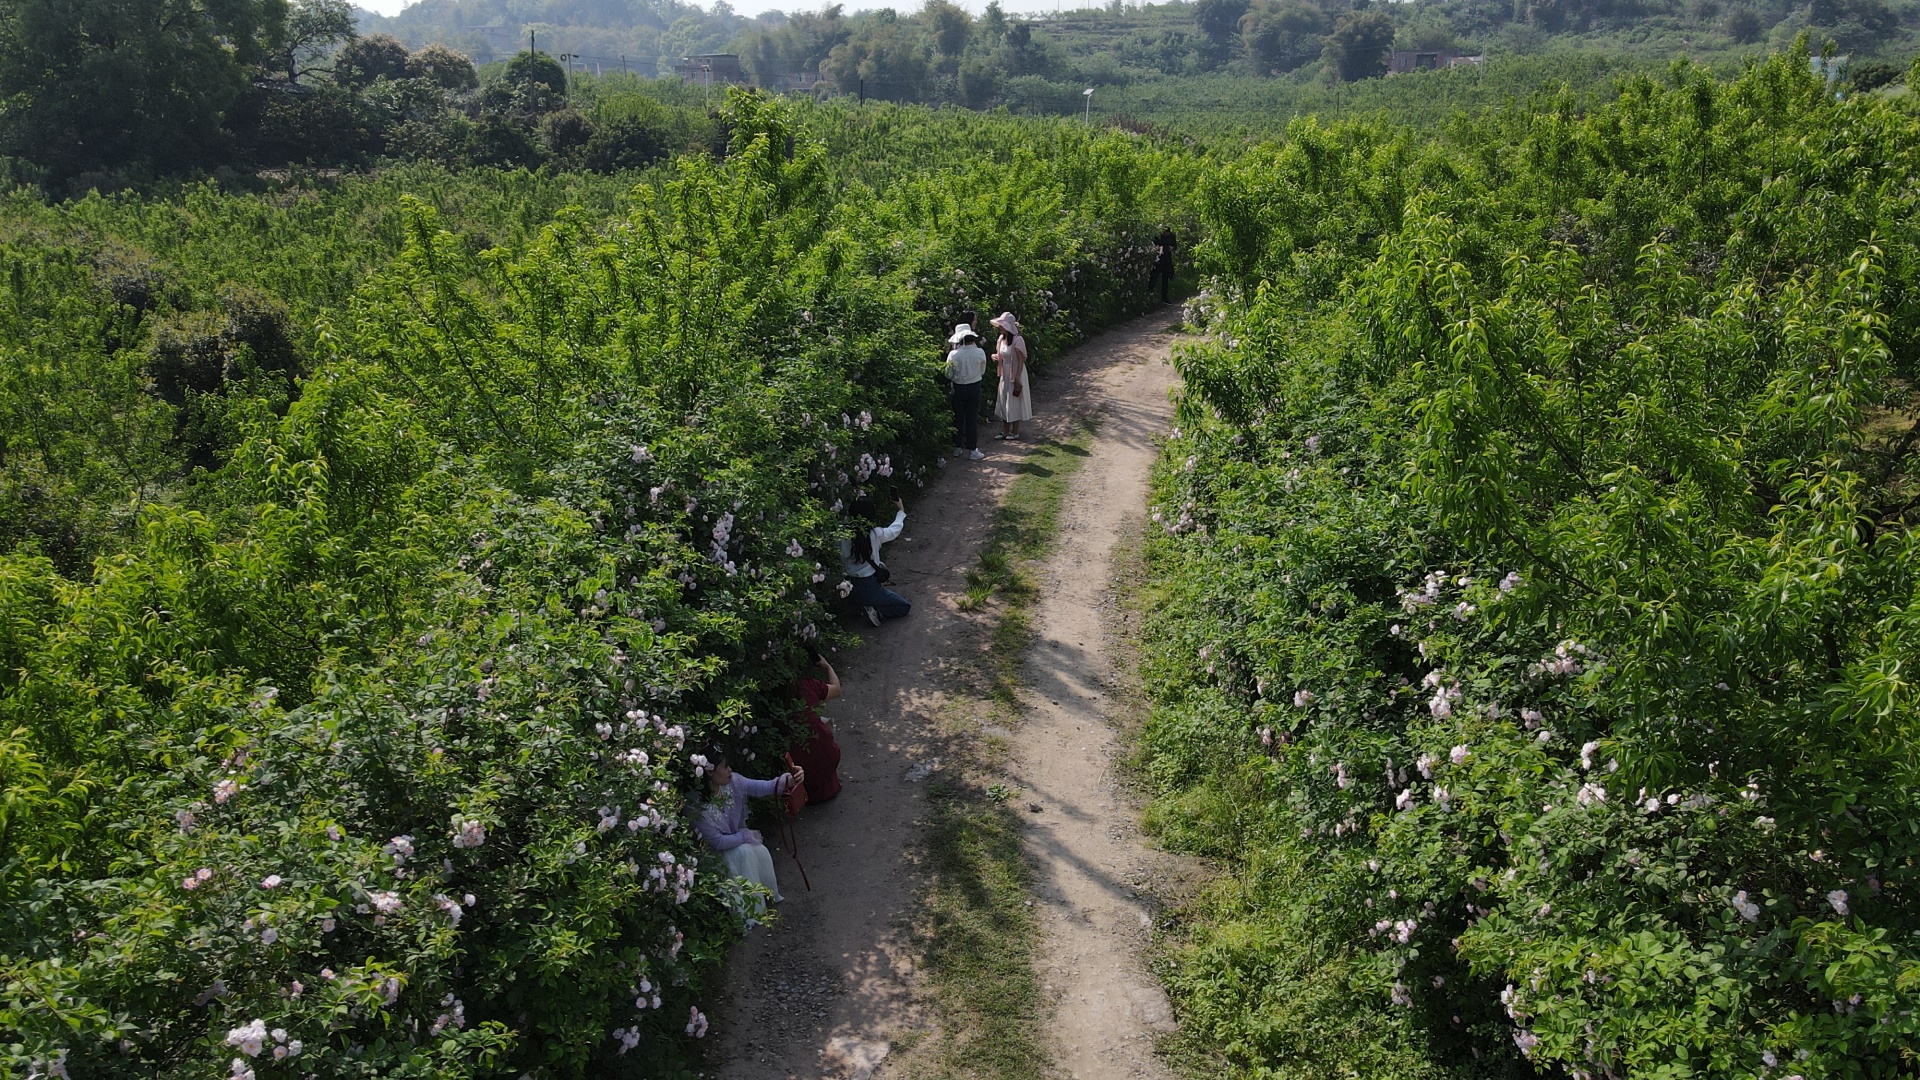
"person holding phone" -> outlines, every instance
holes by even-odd
[[[733,773],[727,751],[721,746],[709,746],[701,757],[705,761],[704,798],[696,799],[689,808],[695,830],[712,850],[720,854],[731,875],[766,887],[775,903],[783,901],[771,856],[759,831],[745,827],[750,797],[781,796],[794,784],[805,782],[805,770],[800,766],[771,780],[756,780]]]
[[[841,696],[840,680],[831,664],[817,652],[812,654],[816,670],[796,680],[792,688],[802,707],[793,716],[793,739],[787,757],[803,770],[808,801],[815,803],[831,800],[839,793],[841,784],[836,771],[842,756],[831,721],[819,716],[818,707]]]
[[[850,598],[873,626],[879,626],[883,620],[902,618],[911,612],[912,603],[884,586],[890,578],[890,572],[881,558],[882,544],[899,538],[907,518],[897,489],[891,496],[896,513],[890,526],[878,526],[873,498],[862,494],[852,505],[853,528],[850,536],[840,542],[844,571],[851,586]]]

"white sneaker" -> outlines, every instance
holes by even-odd
[[[986,456],[980,449],[973,449],[968,455],[969,459],[975,461],[983,460]]]
[[[882,624],[882,619],[876,608],[872,606],[867,606],[863,608],[864,615],[871,625],[878,627]]]

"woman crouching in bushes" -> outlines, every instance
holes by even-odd
[[[844,570],[852,589],[850,599],[872,625],[879,626],[883,620],[905,617],[910,611],[912,603],[884,586],[891,576],[881,556],[882,545],[898,538],[904,528],[906,517],[902,500],[896,493],[892,502],[896,512],[891,525],[876,526],[875,504],[871,496],[861,495],[852,505],[853,528],[850,536],[840,542]]]
[[[794,784],[804,782],[804,770],[798,767],[771,780],[757,780],[734,774],[726,750],[711,746],[704,755],[708,769],[704,794],[691,802],[689,809],[695,829],[709,847],[721,855],[732,877],[765,886],[775,903],[785,900],[779,889],[772,857],[759,831],[745,827],[750,797],[781,796]]]

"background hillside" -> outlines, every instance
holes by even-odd
[[[670,71],[679,58],[725,51],[739,66],[711,77],[805,97],[998,109],[1021,115],[1082,117],[1137,132],[1156,127],[1227,145],[1282,130],[1298,115],[1373,115],[1428,129],[1457,112],[1502,107],[1549,88],[1590,104],[1608,100],[1624,78],[1655,73],[1680,57],[1727,77],[1758,57],[1796,47],[1845,59],[1832,80],[1839,91],[1870,91],[1898,81],[1913,50],[1920,9],[1913,0],[1564,0],[1505,4],[1452,0],[1385,5],[1363,0],[1210,0],[1013,17],[992,3],[977,16],[947,0],[929,0],[917,10],[774,12],[746,19],[719,1],[710,10],[672,0],[426,0],[385,19],[335,0],[243,0],[201,13],[173,0],[118,7],[104,1],[4,0],[11,17],[0,20],[0,171],[15,181],[82,194],[193,174],[242,185],[291,166],[358,169],[385,160],[531,168],[546,164],[604,172],[646,166],[678,151],[722,145],[715,86],[684,83]]]
[[[827,91],[881,98],[1053,111],[1077,108],[1084,86],[1121,86],[1201,75],[1355,81],[1384,73],[1387,49],[1452,49],[1464,55],[1506,57],[1597,50],[1616,58],[1732,60],[1782,49],[1801,31],[1859,58],[1898,57],[1913,49],[1918,7],[1902,0],[1818,0],[1803,5],[1777,0],[1520,0],[1510,4],[1452,0],[1384,5],[1352,0],[1224,0],[1091,8],[1036,15],[1008,15],[995,3],[978,16],[940,0],[912,12],[887,8],[848,14],[845,5],[740,19],[723,1],[709,11],[668,0],[425,0],[390,18],[360,13],[362,31],[389,34],[415,48],[442,43],[484,64],[526,48],[531,32],[547,52],[577,54],[586,70],[663,74],[682,56],[724,51],[742,54],[753,82],[770,88],[790,85],[797,76],[818,75]],[[1068,96],[1048,94],[1036,82],[1072,85]]]

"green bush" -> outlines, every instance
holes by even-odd
[[[1723,84],[1683,66],[1586,115],[1570,107],[1468,124],[1427,145],[1372,125],[1295,125],[1288,142],[1222,172],[1203,196],[1211,290],[1196,309],[1211,337],[1180,359],[1189,392],[1155,483],[1150,681],[1156,700],[1141,758],[1165,793],[1152,821],[1172,843],[1226,857],[1234,868],[1174,950],[1171,982],[1182,1009],[1237,1075],[1893,1076],[1909,1069],[1920,975],[1913,832],[1915,540],[1909,522],[1918,255],[1913,218],[1914,119],[1878,101],[1838,101],[1790,54]]]
[[[728,101],[726,160],[686,156],[642,186],[513,172],[446,174],[423,168],[256,199],[190,187],[175,200],[93,199],[65,207],[15,203],[13,303],[0,312],[6,504],[33,509],[32,534],[0,536],[0,1061],[10,1073],[374,1076],[687,1075],[715,972],[755,909],[682,823],[707,742],[732,743],[744,773],[766,775],[787,743],[788,686],[810,647],[835,648],[843,508],[864,487],[923,484],[947,443],[929,312],[947,296],[917,283],[910,243],[957,258],[1032,258],[1011,280],[1036,292],[1070,274],[1079,239],[1147,227],[1136,218],[1084,222],[1122,170],[1012,173],[956,213],[842,179],[786,106],[739,95]],[[194,415],[216,416],[221,456],[195,473],[173,432]],[[122,523],[58,565],[47,556],[68,533],[102,518]],[[1073,325],[1088,334],[1131,303],[1117,297]],[[289,397],[265,377],[305,371]],[[96,450],[147,455],[106,468]],[[136,419],[147,442],[121,441]]]

